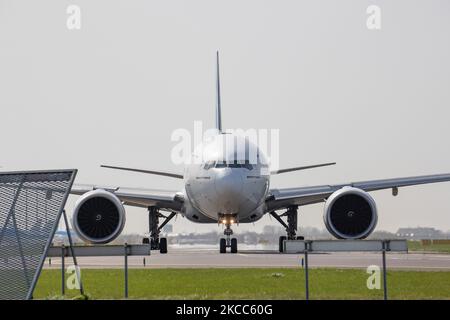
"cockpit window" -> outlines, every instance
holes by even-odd
[[[215,166],[215,168],[227,168],[225,167],[232,168],[244,168],[248,170],[252,170],[253,169],[253,165],[252,165],[246,161],[246,163],[239,163],[236,161],[234,161],[229,163],[225,162],[217,162]]]
[[[233,164],[228,165],[228,167],[233,168],[244,168],[248,170],[252,170],[253,168],[253,166],[251,164],[247,163],[244,164],[240,163],[241,164],[237,163],[233,163]]]

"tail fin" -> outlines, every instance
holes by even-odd
[[[221,104],[220,87],[220,83],[219,62],[219,53],[217,50],[216,55],[216,105],[216,129],[220,132],[218,133],[222,133],[222,127],[221,108]]]

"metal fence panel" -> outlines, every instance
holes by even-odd
[[[310,241],[304,240],[288,240],[284,241],[284,253],[300,253],[306,250],[310,252],[353,252],[351,251],[360,252],[379,252],[386,248],[387,251],[398,252],[407,252],[407,242],[403,240],[394,239],[396,240],[314,240]]]
[[[105,256],[124,256],[124,245],[96,245],[94,246],[73,246],[74,253],[76,257]],[[150,250],[150,246],[147,244],[137,244],[133,245],[129,244],[131,245],[127,245],[127,254],[130,256],[146,256],[151,254]],[[71,257],[72,255],[69,247],[53,246],[48,249],[47,257],[61,257],[62,253],[62,250],[64,250],[64,257]]]
[[[58,225],[60,217],[65,205],[77,171],[73,170],[63,170],[20,172],[0,173],[0,299],[30,299],[45,259],[46,254]]]

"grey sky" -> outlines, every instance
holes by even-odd
[[[415,1],[333,1],[211,1],[115,1],[42,1],[0,0],[0,165],[6,170],[74,167],[80,169],[77,182],[150,188],[177,189],[182,187],[181,181],[168,178],[107,170],[97,167],[101,162],[159,170],[183,171],[171,163],[171,132],[178,128],[192,129],[194,120],[202,120],[211,127],[214,122],[214,53],[218,48],[221,53],[223,123],[228,128],[279,128],[281,141],[280,166],[285,167],[332,161],[338,162],[338,166],[275,176],[271,186],[287,187],[436,173],[450,172],[449,124],[450,108],[450,4],[447,0]],[[450,229],[450,183],[400,189],[399,197],[393,198],[388,190],[374,193],[379,209],[379,229],[394,231],[401,226],[432,226],[446,230]],[[147,226],[145,210],[129,208],[125,232],[144,232]],[[321,204],[301,209],[300,223],[323,228]],[[366,29],[366,9],[371,3],[381,6],[382,28],[378,32]],[[82,30],[70,31],[66,28],[66,9],[71,3],[81,7]],[[175,221],[175,231],[196,231],[217,230],[218,226],[193,224],[180,217]],[[253,225],[240,225],[236,230],[261,230],[266,223],[277,223],[267,217]],[[70,198],[69,210],[76,198]]]

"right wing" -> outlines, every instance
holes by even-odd
[[[167,210],[180,212],[184,201],[184,196],[181,192],[165,190],[126,188],[118,188],[102,187],[91,185],[74,185],[72,188],[70,193],[76,195],[81,195],[87,192],[97,189],[103,189],[115,194],[125,205],[148,208],[150,206],[156,206],[162,209],[167,209]]]
[[[436,175],[430,175],[410,177],[387,179],[365,181],[342,184],[292,188],[274,189],[270,190],[268,198],[266,199],[267,211],[271,211],[285,208],[292,205],[303,206],[323,202],[334,192],[344,187],[348,186],[358,188],[368,192],[391,188],[396,190],[400,187],[412,186],[416,185],[434,183],[445,182],[450,181],[450,174],[438,174]]]

